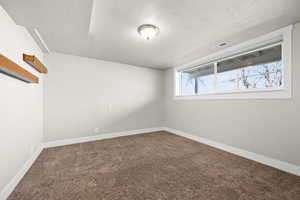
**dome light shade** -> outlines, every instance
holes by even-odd
[[[159,28],[153,25],[149,24],[145,24],[140,26],[139,25],[137,32],[138,30],[138,32],[144,39],[149,40],[153,38],[158,35],[159,32]]]

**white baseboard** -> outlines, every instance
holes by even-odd
[[[116,137],[132,135],[160,131],[165,130],[161,127],[157,127],[155,128],[149,128],[136,130],[117,132],[111,133],[93,136],[84,137],[68,139],[55,141],[47,142],[43,144],[43,147],[46,148],[61,146],[72,144],[87,142],[99,140],[112,138]]]
[[[112,138],[116,137],[132,135],[160,131],[165,130],[161,127],[156,127],[158,128],[150,128],[135,130],[119,132],[112,133],[94,136],[85,137],[70,139],[56,141],[43,143],[26,162],[23,166],[15,176],[4,188],[0,193],[0,200],[4,200],[8,198],[11,193],[15,188],[21,180],[37,158],[40,154],[44,148],[46,148],[60,146],[71,144],[86,142]]]
[[[32,155],[25,163],[15,176],[13,178],[3,189],[0,193],[0,199],[3,200],[7,199],[8,197],[18,184],[27,172],[38,157],[42,151],[44,147],[40,146],[38,148]]]
[[[23,166],[15,176],[4,188],[0,193],[0,200],[6,200],[10,194],[14,189],[30,168],[34,162],[40,154],[44,148],[54,147],[72,144],[93,141],[112,138],[116,137],[132,135],[160,131],[166,131],[195,141],[232,153],[261,163],[293,174],[300,176],[300,167],[286,162],[281,161],[261,155],[247,151],[227,145],[212,141],[211,140],[194,135],[183,132],[178,130],[165,127],[159,127],[155,128],[150,128],[128,131],[118,132],[100,135],[70,139],[56,141],[44,143],[38,148],[30,158]]]
[[[232,153],[251,160],[273,167],[283,171],[288,172],[295,175],[300,176],[300,166],[295,165],[285,162],[268,157],[244,150],[224,144],[213,141],[210,140],[205,138],[190,134],[174,129],[165,127],[164,130],[171,133],[190,139],[222,150],[228,152]]]

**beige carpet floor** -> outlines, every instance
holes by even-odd
[[[278,170],[190,140],[165,132],[157,132],[97,141],[45,149],[11,195],[10,200],[298,200],[300,200],[300,177],[283,172]]]

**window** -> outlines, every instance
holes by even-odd
[[[217,58],[208,59],[207,64],[200,64],[197,66],[180,68],[175,70],[176,88],[176,97],[215,97],[219,98],[225,97],[236,98],[285,98],[290,97],[291,82],[289,77],[290,75],[290,40],[289,34],[286,34],[286,29],[281,30],[276,34],[270,34],[271,38],[265,37],[254,40],[249,43],[256,42],[255,46],[248,45],[248,49],[235,47],[237,50],[233,53]],[[261,41],[257,43],[257,40]]]
[[[281,44],[275,46],[264,49],[258,50],[257,51],[221,61],[216,63],[217,67],[217,77],[216,75],[217,83],[217,90],[238,89],[245,90],[249,89],[270,88],[277,89],[281,89],[283,85],[282,84],[282,57]]]
[[[181,74],[181,81],[182,85],[181,89],[183,95],[191,95],[201,93],[208,92],[214,89],[214,78],[215,80],[214,71],[214,65],[210,64],[194,70],[188,71],[183,71]]]

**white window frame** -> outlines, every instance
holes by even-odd
[[[291,61],[292,57],[292,35],[293,25],[289,26],[270,33],[242,43],[225,49],[205,57],[196,60],[190,63],[174,68],[174,100],[199,99],[288,99],[292,97],[292,82],[291,78],[292,72],[292,65]],[[180,72],[184,69],[190,69],[196,66],[200,66],[209,63],[235,56],[251,51],[255,51],[261,47],[269,45],[269,44],[280,42],[282,46],[283,79],[283,88],[271,88],[253,89],[249,89],[245,90],[237,89],[226,91],[214,91],[207,93],[184,96],[180,95],[181,88],[180,87]]]

